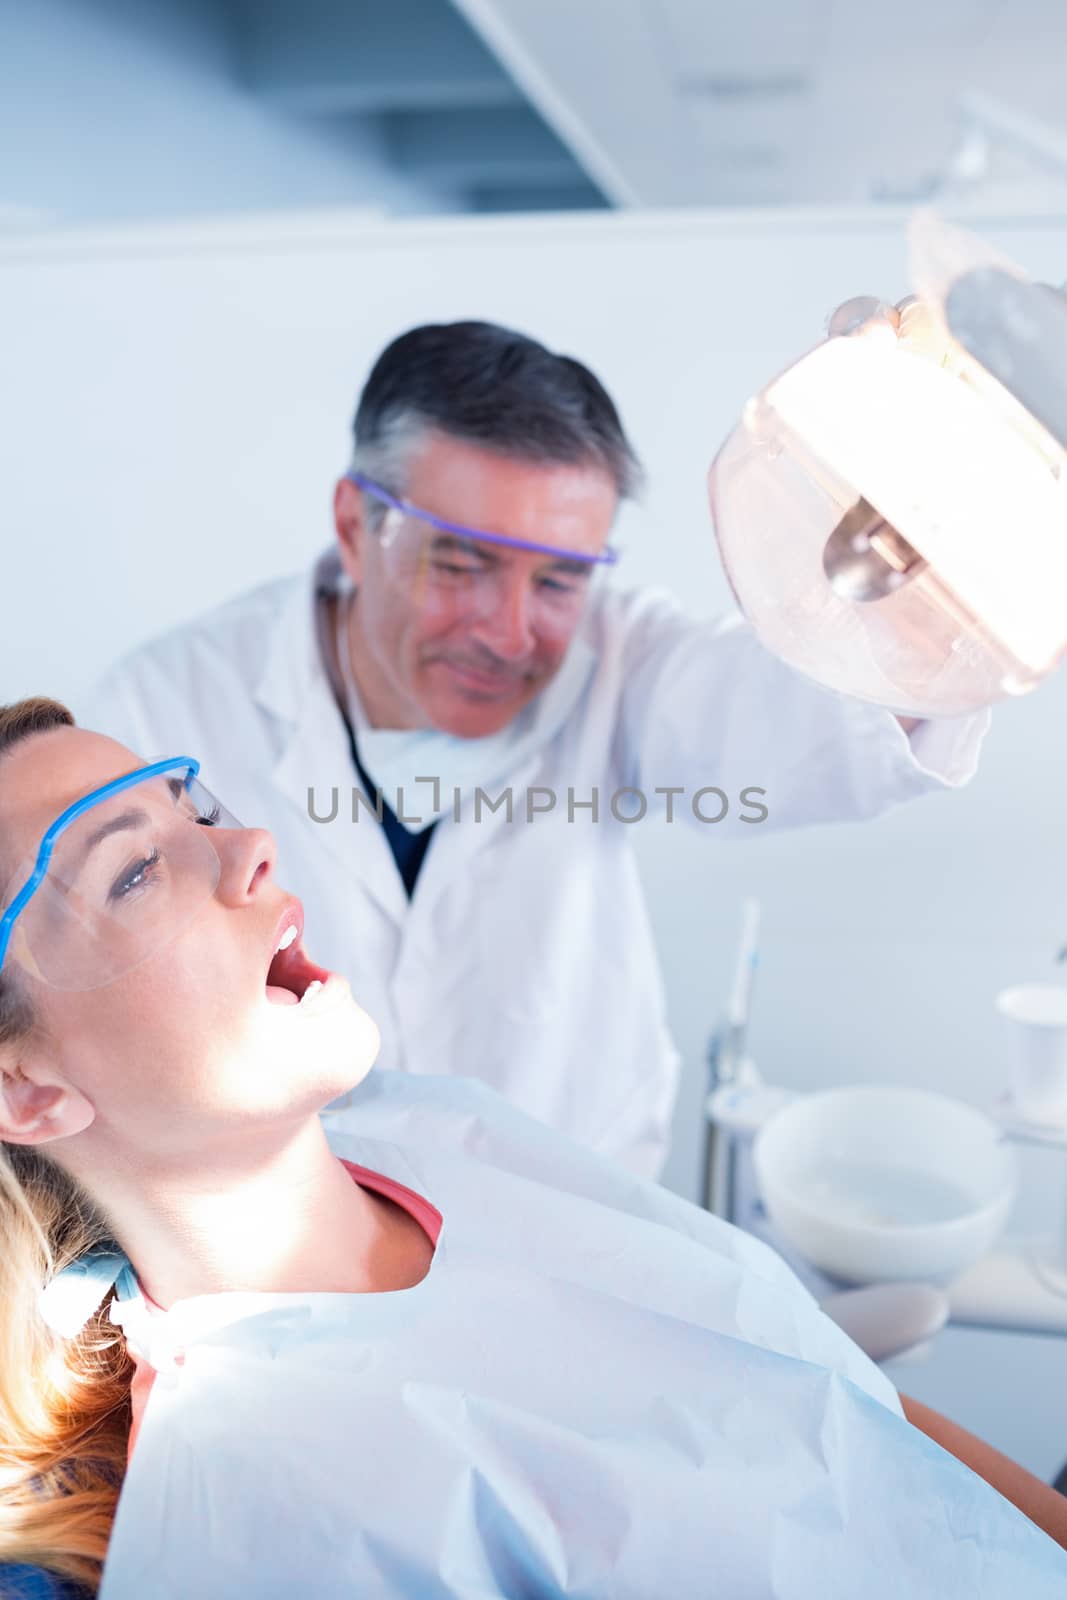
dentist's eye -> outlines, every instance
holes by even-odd
[[[148,885],[158,869],[161,859],[159,849],[154,849],[149,856],[142,858],[134,863],[116,878],[109,892],[109,901],[118,902],[129,898]]]

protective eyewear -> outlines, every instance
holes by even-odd
[[[111,984],[169,943],[213,896],[220,877],[220,858],[206,830],[213,827],[238,828],[242,825],[199,783],[199,762],[183,757],[158,762],[120,777],[74,802],[48,827],[34,856],[21,863],[8,886],[21,885],[0,917],[0,972],[9,960],[37,980],[57,990],[84,992]]]
[[[513,536],[483,531],[444,519],[395,496],[383,487],[354,468],[345,474],[346,478],[365,492],[392,510],[419,521],[438,531],[481,544],[543,554],[569,562],[587,566],[612,565],[618,562],[618,551],[609,548],[595,555],[554,545],[525,540]]]
[[[439,517],[397,497],[356,470],[345,476],[388,509],[377,532],[388,582],[406,601],[433,622],[470,622],[488,619],[511,607],[517,575],[521,580],[530,626],[542,634],[568,634],[577,625],[588,600],[595,572],[618,561],[618,552],[609,549],[596,554],[474,529]],[[509,551],[546,557],[531,570],[519,569],[506,557]]]

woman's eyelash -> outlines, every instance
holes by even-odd
[[[144,887],[161,863],[162,857],[158,848],[154,848],[149,854],[136,862],[114,881],[109,892],[109,901],[120,901]],[[215,827],[221,817],[221,805],[215,801],[211,807],[190,818],[197,826]]]
[[[110,900],[121,900],[143,885],[148,878],[152,876],[161,859],[159,849],[154,849],[150,855],[139,860],[122,876],[116,880],[111,889],[109,896]]]

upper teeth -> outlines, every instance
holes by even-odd
[[[296,940],[298,931],[295,924],[291,924],[283,935],[277,947],[276,954],[287,949]]]

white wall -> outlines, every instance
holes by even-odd
[[[824,314],[848,294],[907,290],[902,220],[883,214],[761,216],[677,215],[272,229],[257,238],[222,225],[181,236],[160,231],[10,245],[0,253],[0,536],[4,545],[0,698],[34,690],[71,698],[121,649],[251,583],[304,564],[328,541],[332,479],[345,460],[348,420],[370,361],[388,338],[413,322],[474,314],[513,323],[588,360],[615,394],[651,473],[647,508],[626,518],[625,580],[668,583],[705,614],[728,603],[714,554],[704,497],[705,466],[748,392],[820,335]],[[863,1079],[924,1084],[988,1105],[1005,1078],[1005,1052],[991,1007],[994,991],[1011,980],[1052,975],[1051,954],[1067,940],[1067,673],[1032,697],[999,710],[979,778],[966,793],[935,797],[863,827],[827,827],[730,846],[655,824],[634,828],[666,969],[672,1022],[687,1063],[668,1182],[694,1194],[700,1142],[703,1045],[726,991],[739,898],[754,891],[765,903],[765,933],[752,1032],[765,1074],[799,1088]],[[980,1336],[947,1334],[934,1365],[901,1379],[936,1405],[943,1385],[966,1383],[970,1421],[1047,1473],[1067,1457],[1067,1388],[1005,1403]],[[1067,277],[1067,222],[1003,222],[984,231],[1039,277]],[[1043,1221],[1064,1205],[1067,1155],[1028,1161],[1022,1222]],[[1026,1340],[988,1337],[1024,1386],[1039,1369]]]
[[[366,203],[385,209],[430,212],[441,209],[428,189],[391,171],[379,135],[351,119],[339,130],[329,131],[281,113],[239,86],[224,9],[204,0],[0,0],[0,144],[7,156],[0,174],[0,220],[25,210],[44,221],[79,222]]]

